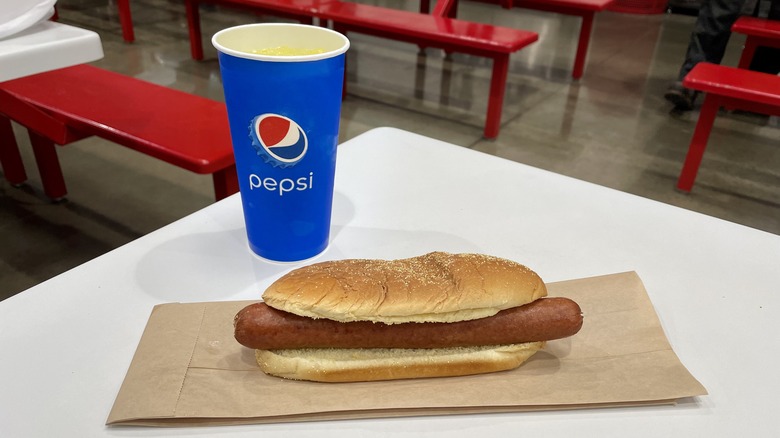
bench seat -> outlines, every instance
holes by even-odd
[[[0,114],[3,127],[0,147],[4,152],[0,156],[8,180],[15,185],[22,183],[26,174],[19,167],[18,148],[12,134],[8,137],[11,119],[28,128],[33,149],[47,196],[57,200],[67,194],[54,144],[64,145],[89,136],[97,136],[198,174],[212,174],[214,182],[216,199],[220,199],[237,191],[235,169],[226,111],[223,103],[87,65],[79,65],[0,83]]]
[[[749,69],[749,68],[757,47],[763,46],[767,47],[780,48],[780,21],[748,16],[740,16],[732,26],[732,32],[746,35],[746,41],[738,64],[739,68]]]
[[[508,5],[508,7],[515,7],[541,10],[566,14],[574,14],[583,11],[590,11],[597,12],[604,11],[615,0],[504,0]]]
[[[688,192],[692,189],[714,122],[720,107],[745,110],[770,115],[780,116],[780,77],[774,75],[738,68],[702,62],[697,64],[682,81],[685,87],[703,92],[705,96],[694,132],[677,185],[678,189]]]

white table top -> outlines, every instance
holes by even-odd
[[[339,147],[332,244],[319,260],[360,257],[397,259],[435,250],[488,253],[516,260],[532,267],[548,282],[635,270],[643,280],[671,343],[684,365],[707,387],[710,395],[671,406],[321,422],[203,428],[108,428],[104,424],[153,306],[163,302],[256,299],[269,283],[295,265],[272,265],[251,257],[246,246],[239,197],[233,196],[0,303],[0,436],[245,436],[284,437],[316,435],[320,437],[413,436],[420,434],[445,437],[504,436],[590,437],[599,436],[705,436],[709,437],[774,436],[780,428],[777,364],[780,359],[780,237],[394,129],[379,128],[347,142]]]
[[[0,40],[0,82],[38,73],[93,61],[103,57],[102,45],[98,34],[92,31],[51,21],[43,21],[21,32]]]

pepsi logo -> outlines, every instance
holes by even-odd
[[[307,152],[308,142],[305,132],[296,122],[286,117],[275,114],[263,114],[254,118],[250,126],[250,135],[253,145],[261,157],[270,164],[276,167],[289,167],[301,160]]]

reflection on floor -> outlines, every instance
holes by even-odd
[[[512,160],[774,233],[780,233],[780,133],[776,119],[742,114],[724,114],[716,123],[693,193],[684,195],[673,189],[698,113],[673,114],[661,95],[679,68],[694,18],[681,15],[637,15],[609,12],[597,16],[584,78],[573,82],[571,72],[579,25],[578,18],[521,9],[505,10],[491,4],[461,1],[458,17],[539,32],[540,41],[512,56],[500,137],[490,141],[481,138],[490,74],[489,60],[457,54],[448,58],[436,49],[419,55],[416,46],[353,34],[348,65],[349,94],[344,103],[340,138],[344,141],[377,126],[397,127]],[[70,193],[66,202],[52,203],[43,196],[25,132],[16,126],[31,180],[18,189],[0,181],[0,300],[5,298],[167,224],[213,202],[210,177],[195,175],[98,139],[89,139],[58,149]],[[175,0],[132,0],[136,42],[123,43],[114,0],[58,0],[60,21],[99,32],[107,55],[95,65],[188,92],[223,100],[218,65],[213,47],[205,40],[205,61],[191,60],[183,2]],[[204,5],[201,13],[204,38],[223,28],[237,24],[277,19]],[[364,0],[391,7],[414,10],[418,2],[402,0]],[[733,37],[724,64],[735,65],[743,40]]]

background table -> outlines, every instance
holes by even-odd
[[[59,68],[90,62],[103,57],[102,45],[98,34],[92,31],[51,21],[43,21],[19,33],[0,40],[0,82]]]
[[[684,364],[708,388],[710,395],[671,406],[408,418],[183,429],[108,428],[103,425],[120,386],[153,305],[163,302],[256,299],[269,283],[298,264],[281,265],[262,262],[248,254],[238,195],[220,202],[0,303],[0,436],[246,436],[283,437],[315,435],[319,437],[414,436],[470,437],[475,436],[671,436],[773,436],[780,428],[776,411],[780,382],[775,373],[780,351],[776,337],[780,329],[780,237],[394,129],[382,128],[367,133],[339,146],[332,244],[317,260],[353,257],[394,258],[411,256],[434,250],[489,253],[526,263],[548,282],[635,270],[641,276],[671,343]]]

